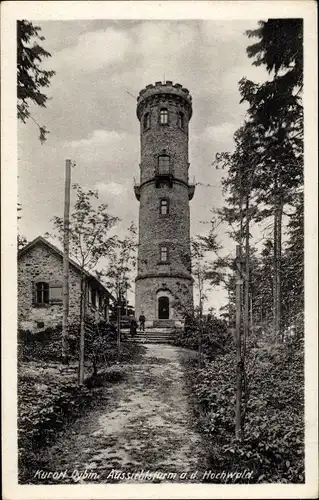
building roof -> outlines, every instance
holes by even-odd
[[[39,244],[45,245],[47,247],[56,254],[63,259],[63,252],[57,247],[50,242],[42,236],[38,236],[21,249],[18,252],[18,258],[19,258],[30,250],[30,249]],[[111,300],[115,300],[111,293],[107,290],[105,286],[92,274],[85,270],[84,269],[84,273],[88,280],[95,282],[102,291],[107,295],[108,295]],[[81,266],[73,260],[74,259],[69,258],[69,264],[81,274]]]

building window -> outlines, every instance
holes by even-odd
[[[167,174],[171,173],[170,172],[170,156],[168,155],[160,155],[158,158],[158,170],[160,175]]]
[[[168,199],[161,199],[160,202],[160,214],[163,215],[168,215],[169,211],[169,204]]]
[[[164,108],[163,107],[160,111],[160,123],[163,124],[168,124],[168,110]]]
[[[48,304],[49,302],[49,284],[44,282],[40,282],[36,284],[36,301],[37,305],[41,305]]]
[[[168,247],[165,245],[161,245],[160,250],[160,261],[163,262],[168,262]]]
[[[95,307],[96,307],[97,297],[97,291],[95,289],[91,289],[91,304]]]
[[[49,292],[50,303],[59,303],[63,302],[63,288],[60,283],[57,285],[50,285],[50,294]]]
[[[150,126],[150,114],[148,112],[144,115],[143,122],[143,129],[145,130],[149,128]]]
[[[101,310],[103,308],[103,304],[104,302],[102,293],[99,293],[99,309]]]
[[[184,114],[181,112],[179,112],[178,115],[178,126],[183,129],[184,129],[185,124],[184,121]]]

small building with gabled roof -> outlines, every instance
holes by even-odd
[[[18,252],[18,328],[35,332],[51,327],[62,325],[63,303],[63,252],[50,242],[41,236],[39,236],[29,243]],[[93,318],[97,321],[104,320],[109,321],[110,304],[114,299],[102,283],[89,272],[84,271],[86,288],[85,307],[85,314]],[[70,259],[69,272],[69,322],[79,323],[80,315],[81,268],[74,260]]]

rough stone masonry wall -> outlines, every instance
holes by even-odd
[[[62,258],[54,253],[48,247],[39,244],[33,247],[19,258],[18,265],[18,319],[20,327],[36,331],[43,328],[37,328],[36,322],[44,322],[44,328],[52,327],[62,323],[62,304],[51,304],[44,307],[33,307],[33,285],[37,282],[45,282],[52,285],[57,284],[62,284],[63,278],[63,262]],[[70,265],[70,296],[69,303],[70,321],[78,321],[79,317],[80,289],[80,274]]]
[[[158,276],[144,279],[136,281],[136,302],[135,306],[136,314],[137,319],[143,310],[147,323],[158,318],[157,303],[157,298],[161,295],[165,295],[169,296],[170,306],[170,319],[175,320],[180,320],[184,318],[186,313],[193,309],[193,297],[192,280],[190,279],[181,278],[177,279],[173,277]]]
[[[141,190],[139,222],[139,246],[138,275],[165,273],[181,274],[188,277],[190,273],[190,220],[188,194],[188,188],[184,185],[174,183],[172,187],[165,185],[155,189],[154,184],[148,184],[143,186]],[[169,258],[168,263],[160,263],[160,247],[161,243],[167,245],[169,253]],[[169,211],[168,215],[160,215],[160,202],[161,198],[166,198],[169,203]]]
[[[182,105],[174,103],[167,103],[163,99],[157,107],[147,107],[145,111],[150,113],[150,128],[145,131],[141,130],[141,183],[142,183],[154,177],[158,160],[158,156],[165,148],[170,156],[171,164],[171,170],[174,176],[188,183],[188,121],[186,113]],[[161,106],[168,109],[169,122],[166,126],[159,123],[159,115]],[[181,110],[184,114],[185,118],[185,126],[183,130],[177,125],[178,114]]]
[[[192,288],[190,246],[190,217],[188,191],[188,126],[192,111],[191,106],[191,98],[187,89],[183,89],[181,85],[170,82],[163,84],[157,82],[155,86],[149,85],[139,94],[137,112],[141,125],[141,141],[139,234],[138,277],[136,283],[136,313],[138,317],[142,309],[149,320],[157,319],[158,291],[162,286],[170,298],[170,305],[175,302],[174,296],[178,297],[179,307],[173,307],[173,319],[181,318],[185,313],[185,304],[193,304]],[[155,181],[158,164],[158,156],[165,151],[170,157],[170,173],[174,178],[172,185],[161,182],[156,188]],[[160,263],[160,244],[167,245],[169,253],[168,263]],[[169,215],[160,215],[160,201],[163,197],[169,201]],[[160,124],[160,113],[162,107],[168,111],[168,124]],[[149,127],[144,129],[144,118],[147,112],[149,117]],[[182,129],[179,121],[179,113],[183,113],[184,125]]]

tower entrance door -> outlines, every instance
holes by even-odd
[[[169,298],[164,296],[158,298],[158,319],[169,319]]]

